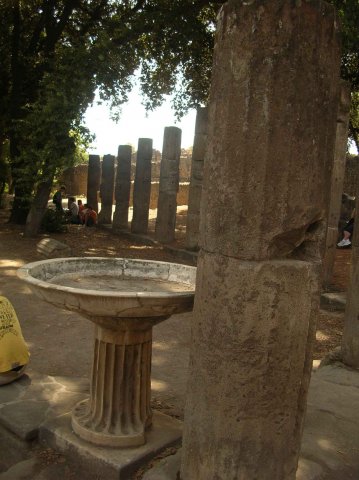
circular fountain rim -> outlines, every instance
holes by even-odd
[[[146,292],[95,290],[78,288],[53,284],[37,278],[31,275],[31,269],[40,265],[55,263],[61,263],[65,261],[95,260],[103,261],[120,260],[132,262],[138,262],[150,264],[155,264],[172,265],[196,271],[197,267],[170,262],[142,259],[136,259],[121,257],[66,257],[64,258],[57,258],[42,260],[25,264],[17,270],[17,276],[31,285],[48,290],[56,291],[60,291],[92,297],[101,295],[102,297],[123,298],[180,298],[193,297],[195,293],[195,283],[192,288],[194,289],[174,292]]]

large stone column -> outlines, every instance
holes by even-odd
[[[338,108],[338,113],[336,127],[336,133],[334,158],[331,183],[330,201],[328,219],[328,227],[326,241],[326,247],[323,270],[323,286],[328,287],[332,279],[336,250],[336,246],[338,239],[338,227],[340,216],[346,160],[346,154],[348,138],[348,129],[350,110],[351,99],[350,92],[350,84],[342,79],[341,84],[341,93]]]
[[[128,145],[121,145],[118,147],[117,168],[115,187],[115,196],[116,206],[113,221],[113,229],[128,229],[128,213],[130,200],[131,178],[131,165],[132,147]]]
[[[87,184],[87,203],[92,206],[92,207],[98,213],[98,192],[100,188],[101,169],[100,156],[98,155],[89,155],[88,175]]]
[[[197,112],[192,157],[191,179],[190,181],[188,207],[186,231],[186,245],[187,249],[196,250],[198,247],[199,228],[200,214],[200,205],[202,192],[203,170],[205,152],[207,140],[208,112],[208,108],[199,108]]]
[[[138,146],[137,155],[135,176],[133,196],[133,216],[131,226],[131,233],[146,234],[148,230],[149,209],[151,189],[151,171],[152,149],[152,139],[146,138],[140,138],[138,141]]]
[[[181,471],[182,480],[294,480],[296,471],[310,374],[321,278],[321,258],[324,248],[337,110],[340,58],[337,21],[332,7],[322,1],[294,2],[290,0],[242,2],[228,1],[221,9],[218,20],[209,108],[209,125],[201,207],[200,243],[194,312]]]
[[[101,210],[98,216],[98,224],[111,224],[112,218],[113,197],[114,193],[114,167],[115,157],[112,155],[105,155],[103,158],[102,167],[102,171],[100,191],[101,203]]]
[[[161,164],[158,203],[155,231],[155,236],[158,241],[165,243],[169,243],[175,239],[175,231],[177,204],[177,196],[179,185],[179,166],[181,150],[181,130],[176,127],[165,127],[164,133]]]
[[[352,255],[351,276],[350,283],[347,294],[347,301],[345,315],[344,330],[342,344],[343,362],[348,365],[355,368],[359,369],[359,283],[359,201],[359,184],[358,182],[356,196],[356,205],[354,223],[354,231],[352,241]]]

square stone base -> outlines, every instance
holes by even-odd
[[[146,433],[146,445],[134,448],[106,448],[96,446],[84,441],[74,433],[71,427],[71,414],[66,414],[46,421],[40,426],[39,437],[41,442],[45,442],[49,446],[63,454],[83,470],[84,479],[87,472],[98,475],[100,479],[113,480],[128,480],[140,468],[165,448],[175,445],[182,437],[182,422],[155,411],[153,417],[153,425]]]

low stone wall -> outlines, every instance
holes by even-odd
[[[179,190],[177,196],[177,205],[187,205],[188,201],[189,183],[188,182],[184,183],[179,183]],[[159,182],[151,182],[151,186],[150,209],[156,209],[158,200],[159,190]],[[130,206],[133,206],[133,187],[134,183],[132,181],[131,185],[130,202]]]
[[[177,205],[188,205],[189,187],[189,182],[179,183],[179,190],[177,196]],[[151,182],[151,190],[150,205],[150,209],[156,209],[158,200],[159,190],[159,182]],[[67,196],[72,195],[75,197],[86,197],[86,190],[84,194],[83,192],[77,193],[72,190],[70,191],[66,183],[64,183],[67,187]],[[133,188],[134,182],[131,182],[130,202],[130,206],[133,207]],[[98,197],[98,201],[101,202],[99,195]],[[113,202],[115,205],[115,197]],[[1,208],[5,207],[0,207]]]
[[[66,186],[67,195],[80,196],[86,196],[87,192],[87,188],[88,164],[81,164],[74,167],[69,168],[65,170],[59,179],[58,184]],[[180,158],[179,173],[180,182],[187,182],[190,180],[191,166],[191,155],[188,153],[183,153]],[[151,168],[151,177],[153,182],[159,181],[160,176],[161,154],[158,150],[154,150],[153,153]],[[131,164],[131,178],[134,179],[135,169],[136,153],[133,153]],[[115,167],[115,175],[116,173],[116,165]]]
[[[59,180],[59,184],[66,186],[66,192],[68,195],[81,196],[86,196],[87,192],[87,187],[88,165],[86,164],[81,164],[74,167],[69,168],[65,170]]]

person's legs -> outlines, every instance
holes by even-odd
[[[344,230],[343,233],[343,239],[339,242],[337,244],[338,247],[349,247],[351,246],[351,242],[350,238],[352,234],[352,231],[346,230]]]
[[[27,365],[23,365],[19,367],[18,367],[6,372],[0,373],[0,386],[8,384],[20,378],[25,372]]]

